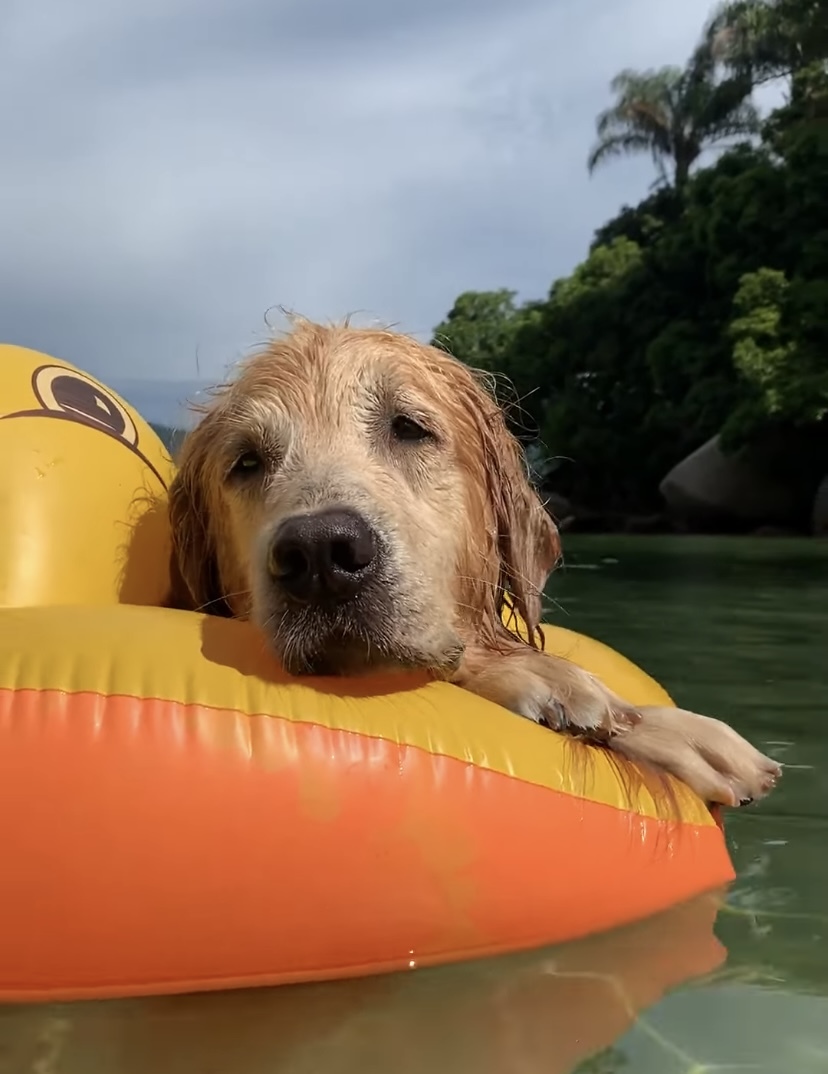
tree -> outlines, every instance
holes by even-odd
[[[741,72],[720,80],[714,53],[703,43],[697,49],[685,69],[670,66],[643,72],[625,69],[612,80],[611,89],[617,98],[615,104],[600,114],[596,120],[597,141],[587,158],[590,174],[599,165],[619,155],[645,152],[651,155],[659,171],[658,183],[671,182],[679,192],[686,185],[691,169],[705,150],[733,137],[744,137],[757,133],[760,127],[758,112],[748,99],[752,84]]]
[[[434,330],[432,343],[448,351],[470,366],[488,371],[497,369],[516,329],[520,311],[515,305],[516,292],[504,288],[495,291],[481,292],[465,292],[459,296],[443,322]]]
[[[790,282],[782,271],[766,268],[744,275],[734,300],[735,317],[729,327],[729,335],[733,342],[733,363],[750,387],[750,402],[761,417],[802,425],[820,422],[828,416],[828,334],[825,329],[825,312],[828,308],[828,280]],[[809,337],[814,327],[821,328],[819,341]]]
[[[721,442],[725,450],[737,451],[747,448],[766,473],[786,482],[807,515],[816,489],[828,471],[828,293],[828,280],[790,279],[780,270],[764,268],[744,275],[734,300],[734,316],[727,333],[732,343],[733,364],[741,376],[742,390],[722,429]]]
[[[536,437],[538,429],[537,377],[543,375],[514,344],[519,331],[538,317],[543,303],[529,302],[521,306],[515,304],[516,292],[506,289],[485,292],[465,292],[458,297],[445,319],[434,330],[432,344],[447,351],[473,368],[497,375],[498,400],[505,406],[513,431],[523,439]]]
[[[541,432],[531,449],[561,463],[545,470],[546,488],[605,515],[657,512],[662,506],[658,482],[672,466],[716,434],[726,451],[747,451],[794,489],[805,527],[816,487],[828,471],[828,157],[828,139],[818,118],[819,80],[814,73],[819,48],[808,44],[809,90],[770,114],[757,144],[742,143],[721,153],[710,167],[678,166],[675,129],[685,138],[684,163],[701,140],[687,131],[717,131],[702,106],[712,90],[730,83],[731,103],[745,104],[744,78],[760,78],[758,58],[742,68],[714,53],[715,33],[685,72],[625,73],[616,87],[625,99],[602,129],[610,143],[601,155],[645,147],[673,169],[679,185],[660,188],[598,229],[585,260],[568,277],[554,282],[544,300],[519,305],[512,290],[461,295],[438,333],[461,359],[510,377],[522,406],[517,431],[526,439],[532,427]],[[813,28],[828,9],[823,0],[752,0],[767,20],[784,11],[792,41],[784,55],[795,56],[805,22],[794,22],[794,9]]]
[[[828,6],[824,0],[729,0],[716,10],[705,29],[704,38],[712,55],[738,77],[747,78],[755,86],[781,78],[787,79],[792,97],[808,90],[808,84],[814,76],[825,73],[828,56]]]
[[[572,461],[555,471],[554,488],[582,505],[609,512],[655,512],[660,506],[658,483],[668,469],[705,439],[715,434],[732,406],[736,376],[705,286],[709,268],[704,241],[693,237],[693,218],[688,214],[681,229],[654,232],[649,245],[641,245],[621,236],[606,245],[596,246],[572,276],[553,285],[542,319],[515,337],[521,354],[543,372],[540,380],[547,400],[541,422],[546,451]],[[729,304],[719,316],[729,314]]]

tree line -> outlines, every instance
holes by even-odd
[[[504,375],[511,388],[506,407],[544,486],[591,510],[640,515],[660,510],[659,481],[671,467],[717,433],[726,452],[760,450],[776,472],[807,490],[828,473],[828,5],[825,0],[731,0],[712,13],[686,66],[639,72],[625,69],[612,81],[613,104],[596,119],[597,139],[586,163],[590,172],[622,154],[647,153],[655,163],[658,175],[652,191],[636,207],[627,207],[597,231],[587,257],[569,277],[554,281],[546,298],[520,303],[511,289],[460,294],[432,341],[475,367]],[[752,100],[755,88],[772,80],[784,85],[784,104],[761,117]],[[714,162],[703,167],[701,157],[716,149]]]

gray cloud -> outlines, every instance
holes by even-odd
[[[506,285],[535,297],[582,258],[593,231],[623,203],[641,198],[653,176],[647,160],[626,162],[588,179],[584,166],[596,112],[607,103],[609,79],[622,67],[681,62],[690,51],[709,8],[709,0],[666,5],[656,0],[426,0],[396,5],[380,0],[80,0],[16,0],[0,19],[0,193],[0,337],[69,359],[118,385],[144,378],[213,378],[266,333],[264,311],[279,304],[325,319],[359,311],[426,337],[460,291]]]

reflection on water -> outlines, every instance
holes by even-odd
[[[375,1071],[393,1074],[568,1074],[584,1057],[592,1057],[592,1071],[612,1069],[614,1041],[631,1027],[638,1011],[654,1005],[670,988],[716,970],[726,955],[713,930],[722,894],[701,897],[637,925],[547,951],[370,980],[184,997],[34,1007],[0,1010],[0,1070],[4,1074],[224,1074],[346,1074]],[[665,1060],[679,1053],[653,1029],[650,1038]]]
[[[727,835],[739,876],[723,907],[715,896],[704,897],[633,927],[549,951],[370,980],[201,996],[0,1009],[0,1074],[438,1074],[695,1074],[725,1068],[772,1074],[807,1074],[828,1071],[828,733],[823,722],[828,688],[828,545],[802,541],[587,537],[567,541],[567,566],[550,585],[553,621],[592,634],[627,653],[663,682],[682,705],[726,719],[788,766],[780,788],[765,804],[728,816]]]

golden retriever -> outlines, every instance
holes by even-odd
[[[561,552],[556,527],[529,482],[519,444],[509,432],[502,412],[475,372],[442,351],[395,332],[293,321],[291,331],[244,363],[233,381],[219,388],[199,424],[185,439],[170,501],[174,555],[188,607],[253,620],[289,673],[346,676],[388,668],[422,668],[548,727],[599,741],[618,753],[676,775],[708,801],[738,806],[768,793],[781,769],[723,722],[680,709],[630,706],[593,676],[566,659],[543,652],[539,630],[542,589]],[[503,624],[504,602],[509,601],[529,628],[528,643]]]

